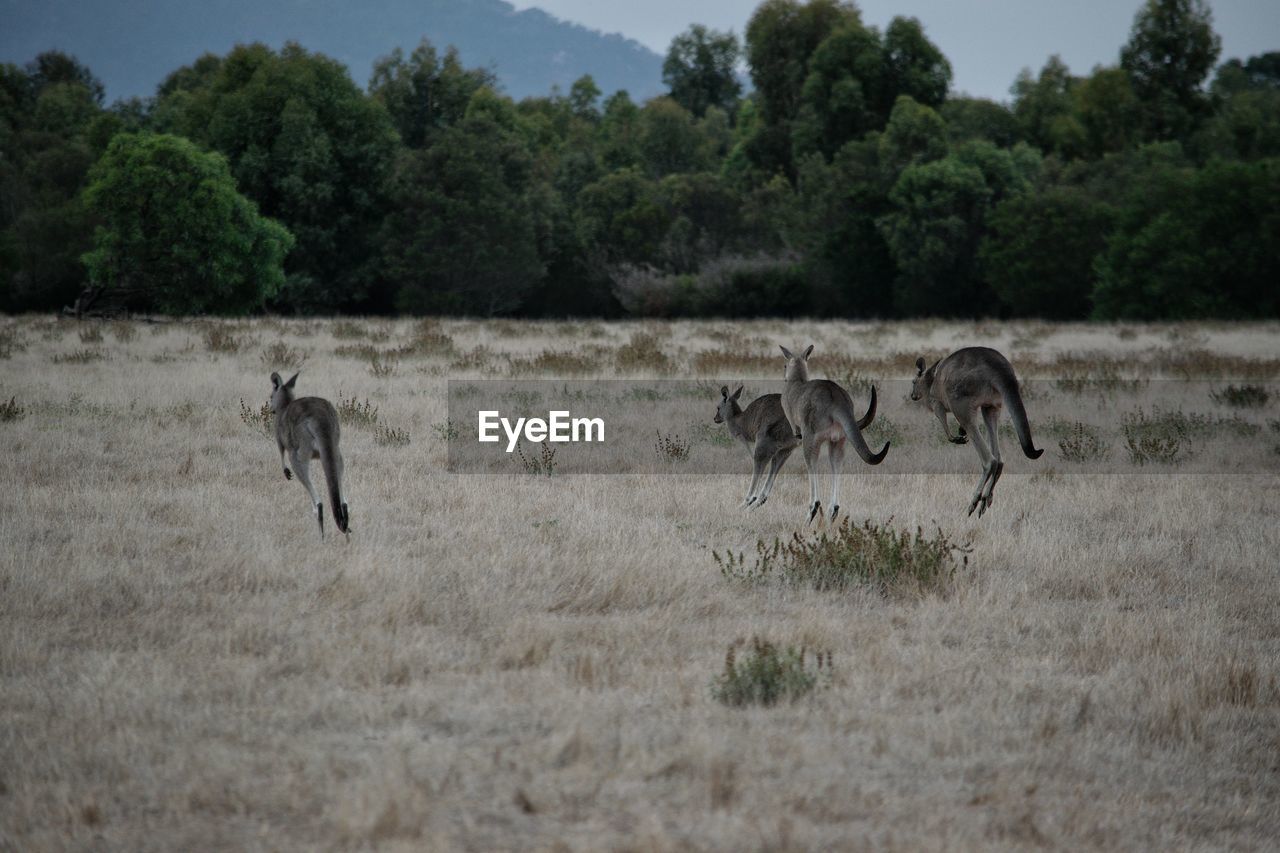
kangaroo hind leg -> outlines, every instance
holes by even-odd
[[[819,513],[821,508],[818,500],[816,467],[820,450],[820,446],[814,437],[812,431],[807,431],[802,441],[803,452],[810,485],[810,509],[806,523],[810,524]]]
[[[993,460],[981,432],[975,428],[974,421],[975,409],[966,407],[956,411],[957,420],[970,438],[975,450],[979,455],[982,465],[982,474],[972,496],[968,509],[970,515],[981,505],[985,512],[984,491],[993,471],[992,464]]]
[[[769,455],[766,449],[757,444],[753,454],[753,474],[749,490],[740,507],[747,508],[756,505],[760,497],[757,491],[762,479],[769,460]]]
[[[301,452],[295,448],[291,454],[294,470],[299,481],[307,490],[319,527],[321,539],[324,538],[323,504],[318,497],[311,481],[309,469],[311,460],[311,452]]]
[[[831,471],[832,485],[829,521],[834,522],[839,511],[838,495],[840,474],[845,451],[845,440],[831,441],[828,446],[828,458]]]
[[[993,493],[996,484],[1002,475],[1003,467],[999,446],[998,424],[1000,409],[993,406],[983,408],[983,415],[989,438],[992,458],[990,463],[991,471],[983,498],[983,504],[979,509],[979,517],[992,505]]]
[[[792,452],[792,448],[780,450],[774,455],[771,463],[770,472],[763,488],[763,493],[755,505],[758,507],[763,505],[771,495],[775,480],[780,469]]]

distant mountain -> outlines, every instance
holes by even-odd
[[[290,39],[345,63],[357,85],[366,86],[375,60],[399,46],[409,53],[424,36],[442,52],[449,44],[457,47],[466,66],[486,66],[495,71],[506,93],[516,98],[548,94],[554,84],[566,93],[574,80],[588,72],[606,94],[626,88],[637,101],[661,93],[661,57],[633,40],[605,34],[558,19],[538,9],[519,11],[503,0],[219,0],[0,0],[0,61],[24,64],[42,51],[56,48],[75,55],[105,82],[108,100],[133,96],[151,96],[165,75],[207,52],[224,54],[237,43],[260,41],[277,48]]]

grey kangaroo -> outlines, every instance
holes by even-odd
[[[968,509],[970,516],[976,508],[980,518],[991,505],[993,490],[1003,471],[998,439],[998,421],[1002,407],[1007,406],[1023,452],[1030,459],[1038,459],[1044,451],[1034,447],[1029,424],[1014,370],[1008,360],[996,350],[984,347],[968,347],[955,352],[926,369],[924,358],[918,358],[916,363],[918,374],[912,385],[911,399],[924,405],[938,418],[949,441],[962,445],[971,438],[982,462],[983,472]],[[958,436],[952,438],[946,417],[949,411],[956,419],[960,428]],[[991,445],[989,450],[978,428],[980,418]]]
[[[741,506],[753,508],[764,505],[771,493],[777,473],[798,444],[782,411],[781,394],[770,394],[758,397],[744,411],[738,402],[744,388],[740,385],[732,395],[727,386],[721,386],[721,397],[713,419],[715,423],[727,423],[731,436],[743,442],[752,452],[754,471],[748,493]],[[770,466],[768,476],[761,490],[757,492],[766,465]]]
[[[292,479],[294,470],[311,498],[322,540],[324,536],[323,504],[311,483],[309,468],[312,459],[319,459],[324,470],[331,511],[338,529],[349,536],[349,510],[342,488],[343,459],[339,450],[340,429],[336,410],[329,401],[316,397],[294,398],[294,391],[298,373],[283,383],[278,373],[272,373],[271,409],[275,416],[276,438],[285,479]]]
[[[839,474],[847,439],[867,464],[876,465],[882,462],[890,446],[887,441],[879,453],[871,453],[860,430],[870,424],[875,410],[875,390],[866,416],[861,422],[855,416],[851,397],[841,386],[831,380],[809,380],[807,360],[815,348],[811,345],[800,355],[795,355],[785,347],[780,347],[787,360],[785,374],[786,383],[782,398],[784,412],[797,437],[801,440],[811,488],[809,523],[822,511],[817,495],[817,475],[815,468],[822,446],[827,445],[832,477],[830,520],[834,521],[839,511],[838,496]]]

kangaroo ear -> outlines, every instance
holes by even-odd
[[[741,384],[733,394],[730,399],[735,401],[739,399],[743,391],[744,387]]]
[[[807,360],[809,356],[810,356],[814,349],[814,345],[810,344],[805,351],[802,357],[803,359]]]
[[[925,361],[922,357],[918,357],[916,361],[916,366],[918,371],[918,375],[923,375],[925,368]]]
[[[793,354],[784,346],[779,346],[785,358],[790,359],[794,358]]]
[[[720,390],[723,398],[729,398],[729,391],[727,386],[722,386]]]
[[[278,372],[273,372],[270,377],[272,384],[273,389],[278,389],[281,384],[281,378]]]
[[[284,387],[292,389],[295,386],[299,373],[296,373],[285,383]]]

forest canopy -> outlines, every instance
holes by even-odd
[[[951,89],[951,65],[920,20],[898,16],[882,29],[865,23],[856,4],[834,0],[764,0],[742,37],[695,24],[673,39],[662,70],[668,94],[638,104],[626,91],[603,92],[588,75],[563,90],[516,101],[503,94],[491,70],[468,67],[456,50],[422,41],[411,53],[389,49],[362,90],[342,63],[299,45],[246,44],[174,70],[151,97],[105,104],[102,82],[73,56],[49,50],[23,66],[0,64],[0,311],[44,311],[71,305],[181,313],[438,313],[523,316],[743,316],[1147,318],[1254,318],[1280,314],[1280,52],[1224,60],[1205,0],[1145,0],[1111,64],[1076,73],[1055,56],[1012,80],[1007,103],[969,97]]]

